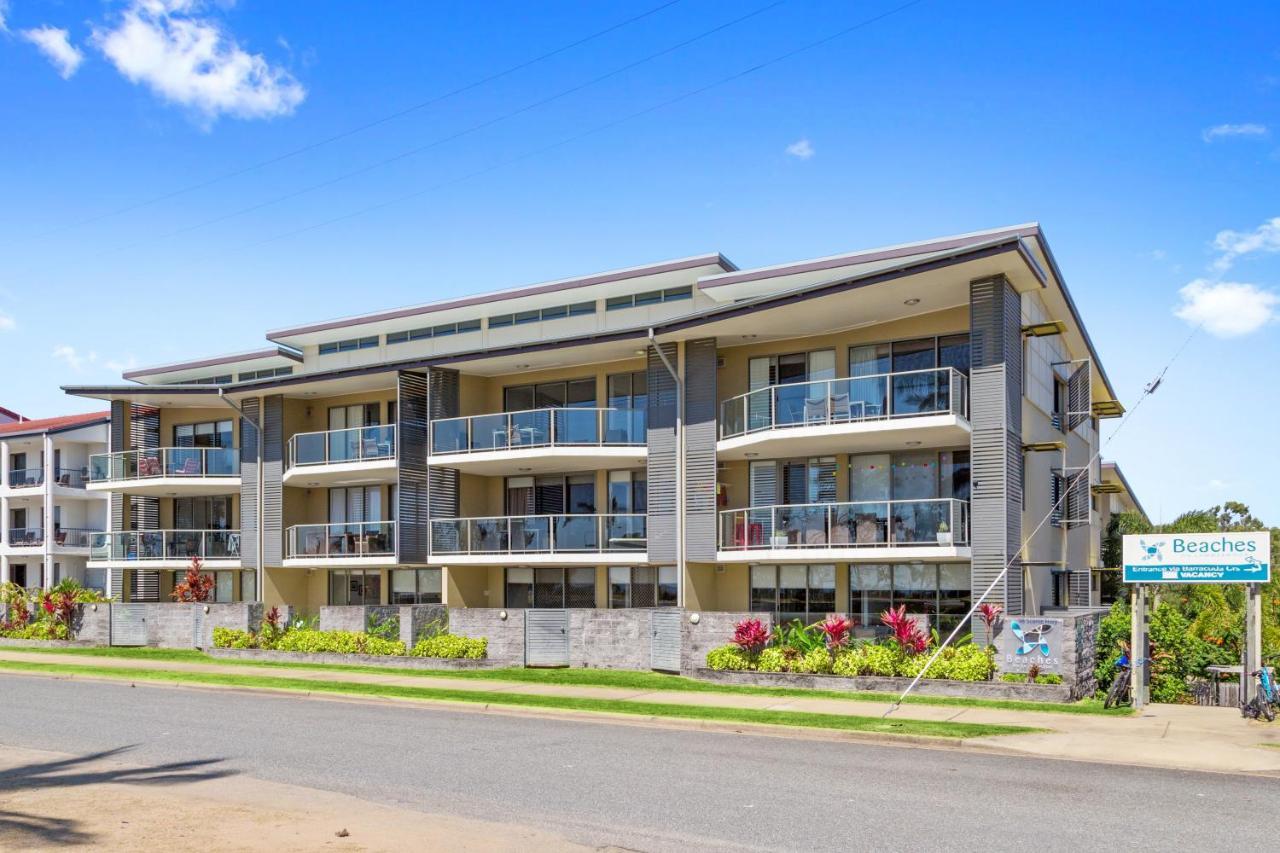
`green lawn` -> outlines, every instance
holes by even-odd
[[[36,652],[47,654],[240,665],[257,669],[282,670],[314,670],[389,674],[433,678],[453,678],[511,682],[609,687],[650,691],[663,690],[786,697],[818,697],[882,703],[895,700],[897,695],[884,693],[729,685],[661,673],[577,668],[569,669],[540,669],[510,668],[479,670],[428,670],[331,664],[267,662],[230,658],[214,658],[198,650],[113,647],[6,647],[13,651]],[[1127,708],[1105,710],[1100,700],[1088,699],[1072,703],[1051,703],[1016,700],[971,699],[914,695],[907,698],[906,703],[924,705],[989,708],[1007,710],[1125,716],[1133,712]]]
[[[692,706],[676,704],[479,691],[342,682],[325,682],[271,675],[243,675],[155,670],[142,668],[109,668],[83,664],[59,665],[58,672],[124,680],[262,688],[312,693],[462,702],[511,707],[528,707],[667,718],[771,725],[955,739],[1040,732],[1045,730],[1031,727],[914,720],[751,709]],[[0,670],[47,673],[50,669],[37,663],[0,661]]]

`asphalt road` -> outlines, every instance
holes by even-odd
[[[239,774],[339,792],[423,811],[537,826],[585,843],[648,850],[730,849],[1001,850],[1035,853],[1114,847],[1136,849],[1275,850],[1280,780],[1017,758],[951,751],[667,729],[234,693],[172,689],[2,675],[0,679],[0,744],[81,754],[129,746],[119,760],[146,765],[208,759]]]

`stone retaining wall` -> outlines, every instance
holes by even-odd
[[[523,666],[525,662],[525,615],[522,609],[505,610],[493,608],[449,608],[449,631],[459,636],[488,639],[487,649],[488,659],[506,666]]]
[[[336,664],[340,665],[381,667],[393,669],[444,670],[470,670],[499,668],[501,663],[488,659],[477,660],[467,659],[445,659],[399,656],[382,656],[351,654],[290,652],[254,649],[225,649],[215,648],[207,650],[209,655],[216,658],[241,659],[276,662]]]
[[[605,610],[573,609],[569,611],[570,667],[576,667],[639,670],[650,670],[652,661],[652,609],[627,609]]]
[[[731,642],[736,624],[746,618],[759,618],[768,632],[772,630],[772,616],[766,613],[687,611],[682,614],[682,660],[681,673],[688,675],[706,667],[706,654],[713,649]],[[695,615],[698,621],[693,621]]]
[[[692,673],[696,678],[719,683],[768,687],[800,688],[855,692],[879,692],[898,695],[909,686],[911,679],[892,677],[861,676],[857,677],[784,673],[764,673],[745,671],[721,671],[702,668]],[[1072,698],[1070,685],[1031,685],[999,681],[967,682],[922,678],[913,692],[922,695],[956,698],[969,698],[1058,702],[1069,702]]]

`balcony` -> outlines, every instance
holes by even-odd
[[[160,497],[230,494],[238,493],[240,489],[239,451],[235,448],[203,447],[183,447],[125,451],[90,456],[88,490],[114,492]]]
[[[395,522],[389,521],[295,525],[286,530],[285,566],[313,566],[328,563],[356,566],[372,565],[381,566],[395,561]]]
[[[431,523],[431,562],[447,564],[490,564],[498,560],[513,558],[524,564],[584,564],[645,562],[647,555],[647,516],[643,514],[594,515],[590,514],[560,514],[478,518],[435,519]]]
[[[44,483],[44,473],[43,468],[27,468],[10,470],[6,481],[9,489],[36,489],[42,487]]]
[[[911,442],[912,446],[943,447],[969,443],[968,402],[968,378],[951,367],[769,386],[726,400],[721,405],[718,455],[721,460],[792,455],[813,455],[890,450]]]
[[[465,473],[491,476],[515,473],[563,473],[642,464],[647,458],[647,412],[640,409],[592,408],[545,408],[539,409],[436,420],[431,424],[430,465],[459,469]]]
[[[7,544],[12,548],[38,548],[44,545],[44,530],[40,528],[12,528],[8,531]]]
[[[89,561],[92,565],[124,568],[143,563],[147,569],[186,569],[194,557],[200,557],[208,569],[223,568],[238,568],[240,563],[241,536],[239,530],[146,530],[142,531],[108,532],[95,534],[91,537]]]
[[[724,511],[720,513],[718,560],[740,562],[824,562],[969,559],[969,502],[952,499],[774,505]]]
[[[284,484],[309,487],[337,485],[357,485],[395,482],[397,476],[396,425],[386,425],[294,434],[288,441],[287,464],[283,479]]]
[[[54,531],[53,545],[55,550],[81,551],[89,549],[93,543],[94,537],[102,535],[103,531],[90,529],[61,527]]]

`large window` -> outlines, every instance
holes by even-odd
[[[329,574],[329,604],[337,606],[354,605],[381,605],[381,570],[331,570]]]
[[[442,570],[438,568],[400,569],[391,571],[391,581],[389,603],[394,605],[437,604],[442,603]]]
[[[216,421],[174,425],[174,447],[208,447],[229,448],[233,446],[233,428],[231,420]]]
[[[945,451],[906,451],[897,453],[859,454],[850,456],[850,499],[854,504],[849,521],[852,541],[860,544],[924,542],[936,542],[941,523],[946,522],[951,529],[962,521],[947,499],[970,500],[970,466],[968,449]]]
[[[648,392],[647,375],[643,370],[629,373],[614,374],[607,377],[607,407],[611,410],[606,417],[604,442],[612,444],[629,443],[645,443],[646,436]]]
[[[850,396],[856,409],[872,416],[928,414],[947,410],[950,404],[950,385],[948,375],[936,368],[953,368],[967,375],[970,368],[970,338],[967,332],[953,335],[921,338],[884,343],[850,346],[849,353]],[[887,373],[895,373],[891,381],[883,377]]]
[[[750,611],[772,613],[777,624],[797,620],[807,624],[820,620],[835,610],[835,565],[752,565],[750,569]]]
[[[566,568],[506,568],[505,606],[512,608],[595,608],[596,577],[594,567]]]
[[[596,404],[596,381],[592,378],[579,379],[513,386],[504,389],[504,412],[514,412],[545,408],[594,408]]]
[[[234,529],[233,505],[231,496],[219,496],[217,497],[197,497],[175,498],[173,502],[174,512],[174,528],[180,530],[229,530]]]
[[[609,608],[657,607],[676,606],[678,598],[676,567],[672,566],[657,567],[609,567]]]
[[[881,614],[892,607],[905,606],[909,615],[927,615],[931,627],[937,627],[943,635],[955,628],[967,611],[971,601],[970,568],[968,564],[916,564],[854,565],[850,567],[850,592],[849,615],[856,627],[871,632],[879,629]]]

